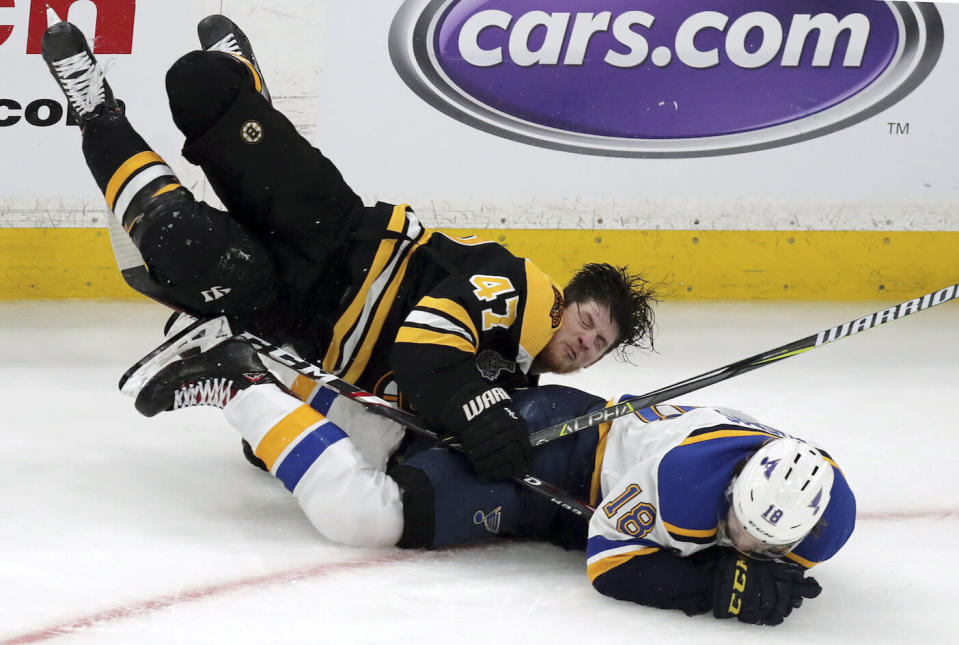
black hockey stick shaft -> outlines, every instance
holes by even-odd
[[[326,372],[315,364],[304,360],[249,332],[240,332],[234,337],[248,342],[260,353],[302,375],[321,383],[367,407],[371,412],[395,421],[426,438],[436,441],[442,440],[434,431],[426,427],[419,418],[403,410],[394,407],[384,400],[352,384]],[[578,500],[552,484],[530,475],[513,478],[513,482],[546,498],[551,502],[576,515],[588,520],[594,511],[592,507]],[[456,447],[446,443],[447,447]]]
[[[826,329],[801,339],[642,395],[621,402],[617,404],[531,433],[530,438],[532,445],[537,446],[632,413],[637,410],[660,403],[733,377],[785,359],[878,326],[959,298],[959,284],[953,284],[945,288],[848,322],[842,325]]]

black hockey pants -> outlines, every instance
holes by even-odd
[[[167,73],[167,89],[174,121],[187,137],[183,151],[186,160],[201,167],[227,211],[221,211],[195,199],[184,189],[153,198],[145,207],[143,219],[130,231],[153,274],[164,283],[174,303],[197,315],[227,314],[248,329],[285,343],[307,338],[304,354],[312,354],[325,345],[330,318],[349,288],[350,278],[342,260],[366,209],[333,164],[297,132],[292,124],[253,88],[247,69],[227,54],[197,51],[180,58]],[[212,287],[217,300],[209,300]]]

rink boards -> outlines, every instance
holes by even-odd
[[[585,261],[601,260],[629,266],[664,284],[661,292],[674,299],[767,299],[834,300],[905,299],[955,282],[959,271],[956,265],[959,232],[791,231],[678,231],[489,229],[480,231],[446,229],[454,235],[479,234],[507,245],[515,254],[532,258],[546,271],[562,282]],[[114,263],[106,229],[32,228],[28,229],[0,229],[0,276],[0,299],[113,298],[140,298],[122,282]]]
[[[0,67],[7,70],[0,93],[0,299],[133,298],[113,267],[103,202],[84,166],[76,127],[68,125],[63,102],[37,53],[48,7],[97,36],[95,49],[133,124],[199,199],[216,202],[201,174],[180,158],[181,137],[170,121],[162,76],[179,55],[196,47],[194,23],[208,13],[225,10],[249,32],[278,108],[333,161],[364,201],[409,202],[427,227],[499,241],[563,282],[578,266],[594,260],[628,265],[677,299],[772,299],[827,300],[903,299],[957,282],[959,268],[959,189],[954,160],[959,141],[955,79],[959,74],[959,4],[851,0],[823,10],[823,3],[699,0],[663,4],[652,0],[575,1],[368,0],[362,3],[286,0],[281,4],[236,0],[226,10],[218,0],[137,3],[132,0],[24,0],[0,11]]]

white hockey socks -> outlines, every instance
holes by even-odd
[[[224,408],[226,418],[252,446],[256,455],[264,461],[269,471],[291,491],[310,520],[321,534],[334,541],[355,546],[387,546],[395,544],[402,534],[403,522],[401,493],[397,484],[383,472],[372,467],[356,448],[346,433],[323,415],[273,385],[247,387]]]

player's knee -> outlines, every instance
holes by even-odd
[[[344,483],[340,495],[330,495],[330,491],[324,490],[312,494],[296,491],[301,506],[309,519],[320,533],[329,539],[342,544],[361,547],[382,547],[395,545],[403,532],[403,512],[399,487],[386,474],[369,469],[350,478],[348,483]]]
[[[196,283],[219,255],[225,246],[226,232],[223,227],[214,225],[205,209],[188,194],[176,191],[157,197],[144,204],[141,214],[130,230],[131,236],[152,272],[170,283],[177,284]]]
[[[173,120],[180,130],[190,139],[198,137],[212,128],[233,103],[241,87],[249,85],[248,72],[236,61],[227,56],[209,52],[193,51],[183,56],[175,62],[166,74],[166,86]]]
[[[270,316],[270,324],[281,325],[280,319],[288,313],[277,305],[281,292],[274,262],[268,249],[226,213],[195,201],[187,191],[173,191],[151,200],[145,207],[131,234],[153,276],[164,284],[177,301],[188,307],[192,312],[204,315],[228,313],[241,319],[246,311],[260,311],[262,316]]]

